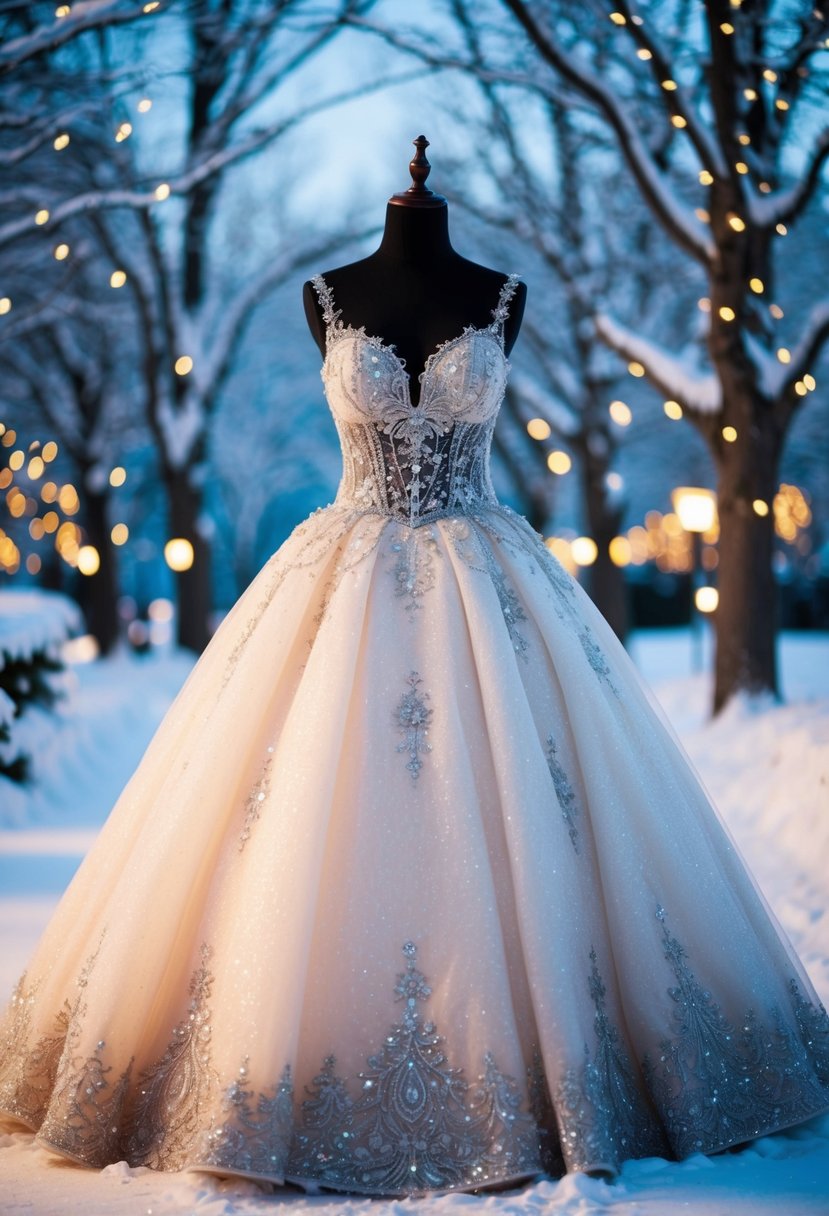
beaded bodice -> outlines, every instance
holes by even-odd
[[[326,355],[321,372],[327,399],[338,430],[343,456],[343,472],[336,503],[392,516],[416,526],[440,517],[464,515],[497,502],[490,478],[489,462],[492,433],[504,393],[509,367],[504,348],[503,330],[509,304],[518,283],[518,275],[510,275],[502,287],[490,324],[484,327],[467,326],[460,335],[443,343],[430,355],[419,378],[420,396],[417,406],[412,403],[409,374],[393,346],[341,321],[331,290],[321,274],[312,280],[321,302],[326,329]]]

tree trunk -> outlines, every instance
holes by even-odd
[[[210,640],[209,616],[211,604],[211,551],[209,541],[200,533],[199,524],[203,502],[202,490],[189,483],[187,471],[167,470],[165,477],[168,495],[170,530],[171,538],[186,538],[193,547],[193,562],[189,569],[175,573],[177,620],[177,640],[179,645],[200,653]]]
[[[98,571],[93,575],[81,577],[80,588],[83,609],[89,631],[97,640],[102,654],[110,653],[117,641],[119,630],[117,607],[118,590],[116,560],[110,537],[107,515],[108,494],[94,492],[86,488],[84,503],[84,521],[88,542],[96,548],[100,562]]]
[[[773,500],[777,487],[781,440],[771,408],[764,402],[751,411],[753,435],[751,444],[723,444],[716,454],[718,468],[719,552],[718,577],[719,602],[716,614],[717,641],[713,713],[718,713],[732,696],[742,691],[752,694],[768,693],[779,697],[775,639],[776,631],[776,587],[772,567],[774,536]],[[759,516],[753,506],[756,499],[768,504],[768,514]]]

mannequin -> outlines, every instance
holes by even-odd
[[[388,200],[384,233],[378,250],[363,259],[324,274],[345,324],[364,328],[368,335],[378,337],[405,361],[412,405],[419,403],[420,375],[430,354],[442,343],[458,336],[467,326],[482,327],[489,325],[505,275],[461,257],[453,248],[449,238],[447,201],[425,185],[431,167],[424,153],[430,142],[422,135],[413,141],[418,151],[409,166],[414,183],[408,190],[395,194]],[[303,300],[309,327],[321,352],[325,357],[325,327],[320,304],[311,282],[304,283]],[[526,301],[526,284],[520,283],[510,305],[504,333],[505,350],[508,355],[517,337]]]

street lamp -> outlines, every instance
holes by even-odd
[[[701,604],[698,593],[703,589],[697,587],[698,577],[701,566],[701,535],[713,528],[717,520],[717,502],[715,492],[699,487],[680,486],[674,489],[671,494],[673,508],[683,528],[691,537],[691,569],[690,573],[691,595],[690,617],[692,640],[693,667],[696,672],[702,669]]]

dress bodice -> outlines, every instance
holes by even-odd
[[[467,326],[462,333],[434,349],[419,377],[420,397],[417,405],[412,404],[409,373],[392,345],[342,322],[330,288],[321,274],[312,280],[321,302],[326,329],[326,354],[321,372],[327,400],[338,430],[343,456],[343,471],[336,502],[387,515],[416,526],[441,517],[467,514],[497,502],[490,478],[489,462],[492,433],[505,389],[509,367],[504,348],[504,324],[519,277],[511,274],[503,285],[489,326]]]

